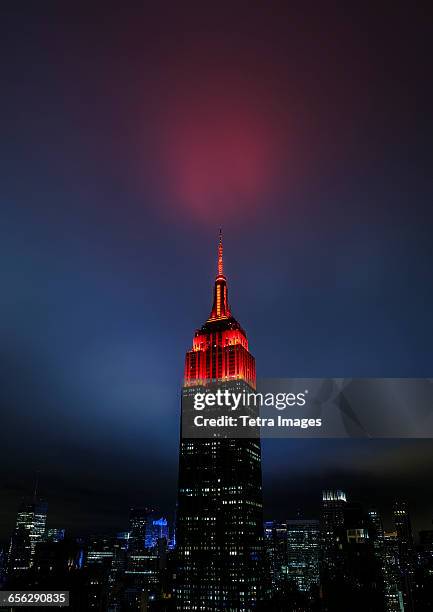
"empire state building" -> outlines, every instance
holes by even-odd
[[[177,609],[182,610],[221,610],[244,611],[253,610],[261,596],[263,569],[262,539],[263,533],[261,453],[260,439],[195,439],[183,437],[181,432],[179,465],[177,525],[177,547],[178,557],[176,583]],[[196,393],[206,392],[210,385],[233,392],[253,391],[256,383],[255,359],[249,351],[246,333],[232,314],[228,301],[227,281],[224,274],[222,237],[220,232],[218,248],[218,267],[215,281],[213,305],[209,318],[194,334],[192,348],[186,353],[184,379],[182,391],[182,410],[185,410],[186,400]]]

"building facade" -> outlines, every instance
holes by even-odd
[[[299,591],[304,592],[310,592],[317,588],[320,582],[320,575],[319,570],[321,533],[320,528],[320,524],[318,520],[294,519],[286,522],[287,553],[286,576],[296,582]]]
[[[179,610],[252,610],[261,596],[263,569],[263,531],[261,453],[260,439],[196,439],[184,438],[181,433],[179,466],[177,525],[177,566],[176,589],[177,606]],[[232,315],[228,302],[227,283],[223,268],[223,248],[221,234],[218,249],[218,270],[215,282],[213,306],[210,316],[202,327],[195,332],[192,348],[186,354],[182,404],[184,411],[186,399],[196,392],[204,392],[211,384],[234,392],[253,391],[256,383],[255,360],[249,351],[246,333]]]
[[[405,611],[414,612],[414,594],[415,554],[413,536],[408,506],[407,502],[403,501],[395,501],[393,509],[393,518],[397,537],[399,561],[400,579],[403,595],[404,605]]]

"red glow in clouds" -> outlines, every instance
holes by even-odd
[[[228,91],[220,84],[221,90],[204,92],[188,91],[187,95],[173,95],[165,112],[162,123],[161,156],[163,187],[176,212],[186,213],[189,218],[202,222],[213,223],[239,218],[265,210],[281,163],[281,127],[272,115],[268,102],[244,91]]]

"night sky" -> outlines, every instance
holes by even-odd
[[[172,517],[176,498],[180,397],[184,358],[194,331],[210,314],[218,229],[223,227],[230,300],[233,312],[247,332],[259,377],[433,376],[433,240],[431,149],[432,135],[431,18],[408,3],[366,8],[312,4],[291,10],[287,2],[185,3],[130,3],[4,3],[0,24],[1,283],[0,302],[0,395],[1,399],[0,540],[9,538],[21,496],[31,492],[36,471],[40,473],[40,493],[49,500],[49,526],[65,526],[74,534],[125,528],[130,505],[151,504]],[[292,518],[298,509],[317,517],[322,487],[344,487],[350,499],[378,505],[386,516],[394,496],[409,499],[417,528],[429,528],[433,514],[433,441],[266,440],[262,447],[266,517]]]

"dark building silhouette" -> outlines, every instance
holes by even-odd
[[[415,610],[433,611],[433,530],[424,530],[419,532],[418,563],[416,570],[415,581],[416,585],[415,602]]]
[[[0,549],[0,587],[1,589],[6,581],[7,571],[7,557],[6,552],[2,549]]]
[[[368,513],[370,524],[368,528],[370,538],[372,538],[375,555],[380,567],[383,581],[384,601],[384,610],[387,612],[404,612],[403,599],[402,593],[400,585],[398,555],[397,536],[396,532],[384,532],[382,520],[379,512],[375,509],[370,509]]]
[[[385,608],[386,612],[404,612],[403,594],[402,590],[400,574],[399,557],[398,543],[396,531],[389,532],[385,531],[384,536],[383,571]]]
[[[368,511],[368,515],[370,523],[369,529],[370,533],[370,537],[372,537],[377,558],[380,560],[381,564],[383,563],[384,545],[384,533],[382,519],[379,513],[376,509],[371,509]]]
[[[60,541],[52,541],[42,542],[37,545],[36,550],[34,564],[34,571],[40,578],[51,579],[56,582],[64,576],[72,571],[81,569],[84,557],[83,548],[76,542],[64,539]]]
[[[365,513],[359,504],[347,502],[346,497],[341,491],[328,492],[323,493],[322,520],[322,528],[324,532],[322,543],[323,549],[321,579],[322,610],[332,612],[365,612],[383,612],[384,608],[383,579],[380,559],[377,556],[374,535],[375,531],[369,515]]]
[[[421,550],[423,556],[427,562],[433,562],[433,530],[423,530],[419,532],[419,539]]]
[[[260,597],[263,561],[263,537],[261,451],[260,439],[185,439],[181,435],[179,466],[177,524],[177,556],[178,560],[176,590],[178,610],[251,610]],[[192,349],[186,353],[184,384],[182,392],[182,411],[187,398],[206,389],[208,385],[217,384],[219,388],[238,392],[254,390],[256,381],[255,360],[249,351],[246,333],[232,315],[228,302],[226,278],[223,269],[223,250],[221,234],[218,249],[218,271],[215,282],[213,307],[208,320],[194,335]]]
[[[129,527],[130,531],[129,540],[129,549],[141,550],[145,547],[146,537],[148,527],[152,520],[153,510],[147,507],[134,507],[130,509],[129,520]]]
[[[319,586],[320,580],[319,568],[321,535],[319,521],[303,519],[291,519],[286,522],[287,530],[287,553],[286,576],[296,583],[299,592],[315,594]]]
[[[415,554],[414,543],[409,511],[407,502],[403,501],[395,501],[393,509],[393,517],[397,539],[401,586],[403,592],[404,606],[405,612],[412,612],[415,610],[414,605],[414,592]]]
[[[43,541],[44,538],[48,506],[47,503],[37,498],[36,493],[31,501],[23,500],[18,511],[15,528],[11,539],[8,557],[8,573],[13,574],[17,574],[28,571],[33,565],[37,544]]]
[[[271,585],[272,591],[280,591],[286,578],[285,569],[287,566],[287,526],[285,522],[269,521],[265,521],[264,526],[265,547],[267,558],[267,567],[270,574]]]
[[[324,490],[322,493],[322,500],[321,519],[320,523],[321,529],[321,551],[322,573],[326,580],[330,581],[334,579],[337,566],[340,564],[341,550],[338,540],[340,530],[344,524],[345,509],[347,501],[345,492],[339,490]]]

